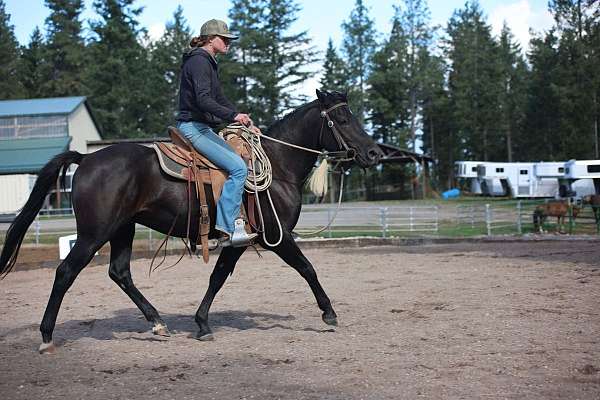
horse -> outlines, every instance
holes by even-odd
[[[563,201],[554,201],[539,205],[535,209],[533,215],[534,230],[540,233],[544,233],[543,226],[548,216],[557,217],[557,228],[558,232],[561,232],[565,216],[570,216],[569,212],[572,206],[572,217],[576,218],[580,210],[578,206],[571,205],[567,202]]]
[[[77,239],[70,253],[57,267],[51,293],[40,326],[42,341],[39,351],[43,354],[57,352],[52,339],[58,313],[64,296],[79,274],[103,245],[110,242],[109,276],[137,306],[148,321],[153,324],[152,333],[168,337],[171,333],[158,312],[135,286],[130,271],[130,260],[136,223],[175,237],[185,238],[188,233],[188,187],[185,181],[175,179],[163,172],[154,149],[131,143],[122,143],[88,154],[68,151],[56,156],[43,167],[25,205],[8,229],[0,258],[0,274],[4,276],[13,268],[26,231],[39,211],[49,190],[54,186],[62,169],[62,180],[70,163],[78,164],[73,180],[71,196],[76,223]],[[271,200],[278,216],[268,207],[263,207],[264,236],[257,241],[262,247],[275,253],[305,279],[312,291],[326,324],[337,326],[337,315],[317,277],[315,269],[296,244],[292,232],[300,216],[303,184],[316,163],[318,154],[282,144],[282,142],[310,149],[332,152],[344,151],[348,157],[341,163],[344,169],[354,162],[364,169],[376,165],[383,153],[349,109],[346,93],[316,90],[317,99],[301,106],[270,126],[264,134],[281,142],[263,140],[263,147],[272,165]],[[223,247],[210,276],[209,286],[194,317],[199,328],[194,337],[201,340],[214,340],[208,320],[208,313],[214,299],[246,248]],[[211,236],[217,237],[214,228],[215,208],[211,197]],[[258,194],[259,204],[270,204],[265,191]],[[192,217],[198,218],[198,206],[194,204],[190,207]]]
[[[592,209],[595,218],[596,224],[600,224],[600,195],[587,195],[582,198],[582,204],[585,205],[589,205]]]

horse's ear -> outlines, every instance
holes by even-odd
[[[321,103],[325,101],[326,94],[318,89],[316,89],[316,93],[317,97]]]

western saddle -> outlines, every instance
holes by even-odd
[[[172,142],[154,142],[153,147],[158,157],[161,168],[167,174],[175,178],[187,181],[188,185],[188,199],[187,238],[191,245],[191,250],[194,251],[196,244],[201,246],[203,259],[206,264],[209,259],[209,245],[208,241],[211,228],[209,206],[204,185],[210,185],[215,205],[221,194],[222,189],[228,173],[215,165],[203,155],[196,151],[191,142],[182,135],[176,127],[168,127],[168,132]],[[237,129],[225,128],[220,133],[227,142],[234,150],[249,165],[251,150],[246,142],[240,138]],[[190,236],[190,230],[192,215],[192,186],[194,186],[196,196],[199,202],[198,223],[198,235],[194,242]],[[246,224],[246,231],[250,234],[250,226],[255,226],[253,201],[249,201],[249,214],[251,218],[250,224]],[[241,207],[241,216],[246,220],[244,207]]]

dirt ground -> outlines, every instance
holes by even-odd
[[[55,331],[58,354],[41,356],[36,352],[41,340],[38,329],[55,273],[49,268],[13,272],[0,285],[0,392],[3,399],[324,399],[600,399],[600,318],[598,310],[600,295],[599,242],[558,242],[532,243],[471,243],[443,245],[325,249],[306,249],[339,316],[339,326],[333,329],[323,323],[311,292],[300,276],[269,252],[262,259],[248,250],[216,299],[210,316],[215,336],[214,342],[201,342],[188,337],[197,330],[193,316],[205,290],[211,269],[199,260],[186,259],[173,269],[148,275],[148,259],[132,261],[135,282],[139,288],[160,311],[173,334],[169,339],[152,335],[150,326],[127,296],[108,278],[106,264],[86,268],[65,297]]]

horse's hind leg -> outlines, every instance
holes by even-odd
[[[132,244],[135,233],[135,224],[131,223],[122,227],[110,240],[111,248],[109,274],[110,278],[122,289],[137,306],[141,311],[147,320],[154,323],[153,333],[164,336],[169,336],[168,328],[159,315],[157,311],[141,293],[135,286],[131,276],[130,267],[130,261],[132,249]]]
[[[65,294],[71,286],[78,275],[91,260],[95,252],[102,246],[103,242],[89,238],[83,237],[79,237],[68,255],[58,267],[56,271],[54,283],[48,303],[40,326],[43,342],[39,348],[40,353],[52,353],[56,351],[52,341],[52,338],[58,313]]]
[[[223,285],[227,278],[233,271],[236,264],[246,248],[241,248],[225,247],[221,252],[211,275],[209,282],[209,286],[201,303],[196,313],[195,320],[199,327],[199,330],[196,336],[197,339],[206,341],[213,340],[212,331],[208,323],[208,312],[216,295]]]
[[[299,273],[308,283],[315,297],[319,307],[323,312],[322,317],[323,321],[330,325],[337,325],[337,316],[332,306],[329,298],[319,282],[315,271],[311,263],[303,254],[290,235],[286,233],[280,245],[272,249],[275,253]]]

